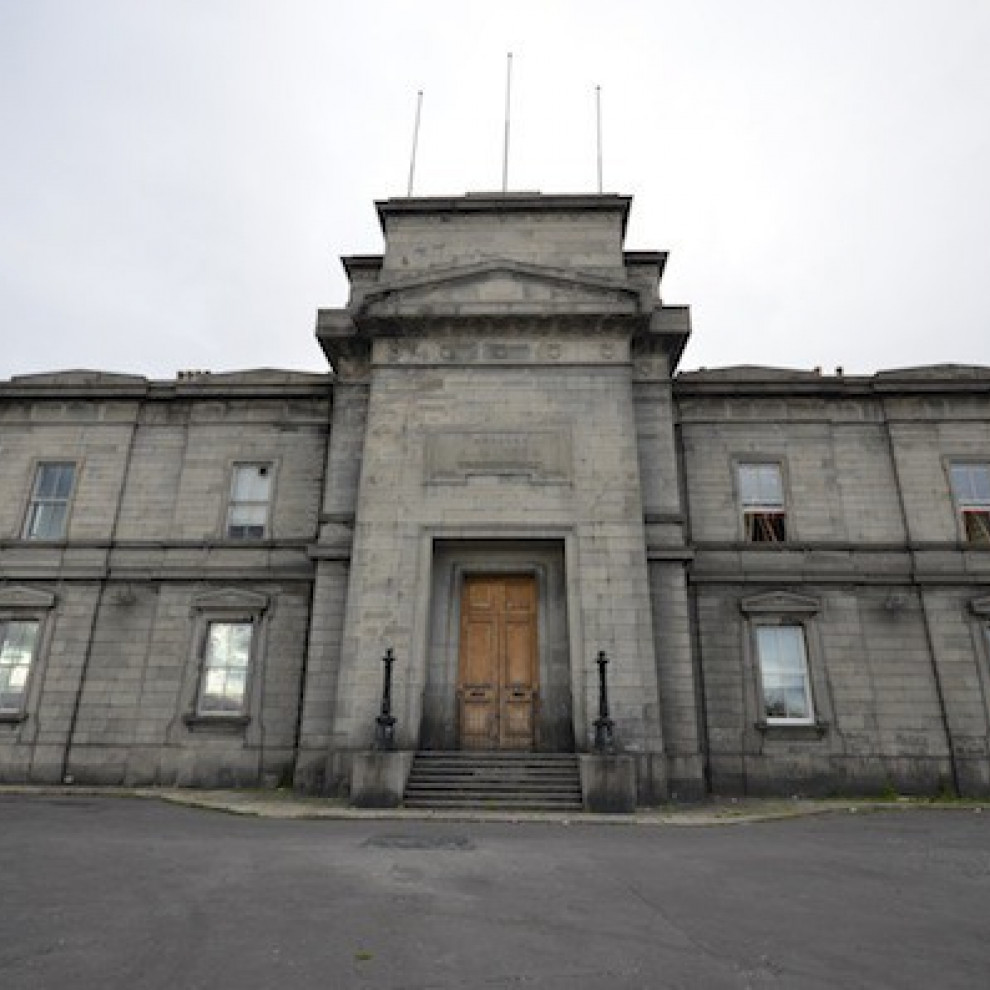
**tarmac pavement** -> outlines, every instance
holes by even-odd
[[[100,789],[6,789],[0,792],[0,985],[6,990],[119,990],[301,988],[381,988],[385,990],[666,988],[984,988],[990,981],[990,813],[977,806],[874,808],[841,801],[833,807],[795,802],[729,802],[625,816],[463,818],[367,812],[267,792],[153,792],[163,800],[126,800]]]

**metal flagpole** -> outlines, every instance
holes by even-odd
[[[602,194],[603,189],[602,172],[602,139],[601,116],[600,85],[596,85],[595,89],[596,95],[596,116],[597,138],[597,165],[598,193]]]
[[[423,91],[419,90],[417,94],[417,101],[412,146],[407,191],[407,196],[412,197],[418,137],[420,122],[420,118],[423,95]]]
[[[507,191],[508,167],[510,123],[511,72],[512,64],[512,54],[510,51],[507,55],[506,90],[505,99],[505,118],[503,160],[502,191],[504,195]]]

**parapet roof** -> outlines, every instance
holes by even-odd
[[[376,201],[375,205],[383,231],[387,216],[422,214],[491,213],[495,214],[545,212],[609,212],[620,211],[622,218],[622,232],[625,236],[632,196],[616,194],[544,194],[537,192],[478,192],[455,196],[431,197],[399,197]]]

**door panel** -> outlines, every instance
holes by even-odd
[[[458,688],[461,747],[467,749],[532,749],[534,744],[535,710],[538,699],[537,680],[538,668],[536,582],[532,576],[473,576],[465,579],[462,600]]]

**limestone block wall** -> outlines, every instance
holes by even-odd
[[[715,794],[782,794],[879,793],[890,787],[905,793],[933,793],[952,787],[953,772],[938,691],[927,644],[920,601],[915,596],[893,612],[887,607],[889,589],[802,583],[801,592],[818,599],[821,607],[808,625],[808,659],[817,728],[760,727],[759,677],[753,652],[752,630],[739,604],[754,588],[741,584],[698,588],[699,644],[702,661],[712,789]]]
[[[955,459],[990,461],[990,413],[985,394],[948,380],[934,397],[932,382],[915,389],[908,380],[893,388],[889,378],[810,384],[801,372],[786,386],[783,373],[756,388],[750,371],[688,375],[676,388],[693,559],[690,572],[711,781],[715,792],[901,791],[987,793],[988,718],[986,620],[980,609],[990,582],[990,556],[984,547],[966,543],[950,490],[948,464]],[[759,675],[755,665],[752,625],[744,603],[754,595],[798,596],[802,603],[817,730],[798,732],[759,724]],[[745,543],[734,468],[742,460],[779,462],[784,481],[788,539],[782,544]],[[769,385],[778,397],[760,394]]]
[[[683,799],[699,798],[705,789],[701,698],[697,675],[687,577],[690,552],[686,542],[686,516],[671,384],[666,361],[637,361],[633,389],[636,417],[636,430],[642,492],[659,697],[670,796]]]
[[[502,258],[584,272],[601,271],[622,272],[623,220],[629,201],[623,197],[574,197],[571,204],[556,196],[557,207],[549,210],[546,201],[524,195],[513,197],[518,204],[509,222],[493,222],[492,197],[454,201],[389,202],[384,225],[386,244],[382,272],[391,278],[439,268],[471,264],[493,258]],[[436,207],[450,211],[439,220]],[[527,211],[526,200],[532,200],[533,208]]]
[[[233,466],[239,462],[272,462],[274,475],[269,539],[310,539],[316,531],[328,422],[328,401],[307,409],[292,411],[286,401],[150,401],[143,406],[128,468],[128,483],[121,502],[117,538],[121,540],[217,540],[225,538],[225,520]]]
[[[922,593],[922,605],[928,625],[953,757],[957,789],[963,795],[990,795],[990,599],[987,586],[976,589],[971,584],[926,587]]]
[[[679,402],[686,487],[689,492],[692,540],[701,543],[716,542],[724,544],[740,542],[744,536],[736,473],[739,463],[766,461],[781,464],[789,541],[812,544],[902,544],[906,536],[887,436],[874,403],[846,404],[819,402],[802,405],[751,397],[716,402],[691,396]]]
[[[402,662],[396,665],[395,704],[407,716],[399,723],[402,746],[415,747],[424,681],[432,540],[561,540],[565,543],[573,681],[579,746],[586,747],[591,729],[588,714],[598,702],[590,662],[598,648],[617,658],[611,670],[614,714],[630,750],[662,751],[641,501],[627,343],[571,335],[571,361],[535,358],[543,344],[518,337],[504,341],[505,350],[474,350],[475,362],[463,361],[457,339],[449,341],[450,362],[438,369],[429,346],[418,364],[418,341],[377,341],[359,494],[332,749],[349,750],[369,745],[379,698],[382,651],[392,645]],[[529,361],[502,357],[523,342]]]
[[[292,779],[314,570],[306,548],[316,538],[328,426],[329,388],[323,376],[248,373],[180,385],[71,373],[0,386],[0,448],[14,470],[0,474],[0,608],[5,619],[39,618],[41,637],[32,661],[24,710],[0,715],[0,779],[109,783],[272,784]],[[211,615],[255,622],[245,717],[226,723],[194,718],[206,624]],[[64,539],[52,543],[23,539],[22,526],[36,462],[56,459],[75,460],[78,470]],[[240,460],[272,463],[274,475],[267,536],[257,541],[227,540],[225,525],[232,465]]]
[[[75,491],[67,523],[67,538],[74,540],[106,540],[111,535],[127,462],[127,455],[138,409],[135,401],[86,401],[82,399],[38,402],[17,398],[0,403],[0,447],[4,468],[0,475],[0,540],[15,541],[21,539],[37,464],[41,461],[77,461]]]

